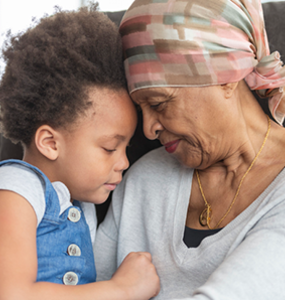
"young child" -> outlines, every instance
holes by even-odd
[[[96,273],[92,247],[95,236],[96,222],[94,203],[98,204],[104,202],[122,179],[122,173],[129,165],[125,151],[136,125],[136,116],[135,109],[127,93],[122,62],[121,43],[117,28],[104,14],[97,11],[95,3],[90,9],[85,8],[75,12],[58,12],[50,17],[43,18],[38,25],[15,37],[10,38],[3,53],[7,64],[0,86],[1,123],[4,135],[15,142],[20,141],[24,148],[23,161],[16,160],[2,161],[0,168],[0,299],[42,300],[103,299],[148,299],[156,295],[159,289],[159,281],[149,253],[132,253],[128,255],[110,281],[96,282]]]

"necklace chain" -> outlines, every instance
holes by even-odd
[[[267,115],[268,121],[268,128],[265,137],[261,146],[258,152],[250,165],[245,173],[241,179],[234,197],[227,211],[226,212],[216,225],[213,227],[210,226],[211,217],[212,213],[212,209],[210,205],[207,201],[203,191],[200,179],[199,173],[197,169],[195,170],[197,178],[200,191],[206,207],[205,208],[202,212],[199,217],[199,221],[202,226],[208,226],[209,229],[215,229],[219,226],[229,213],[233,206],[237,198],[242,184],[245,178],[253,166],[261,152],[264,147],[265,144],[269,134],[271,126],[271,122],[269,117]]]

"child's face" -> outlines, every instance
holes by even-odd
[[[130,98],[125,90],[114,91],[106,88],[101,88],[95,87],[89,93],[89,100],[93,102],[93,106],[87,111],[86,116],[81,117],[78,125],[75,130],[68,133],[62,131],[62,140],[60,154],[58,160],[58,171],[60,175],[60,179],[68,188],[71,194],[72,199],[100,204],[105,201],[110,193],[119,183],[122,179],[122,172],[128,168],[129,164],[126,154],[126,148],[134,132],[137,121],[137,117],[135,108]]]

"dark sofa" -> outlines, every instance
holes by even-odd
[[[270,2],[263,4],[265,22],[271,51],[278,50],[283,58],[285,63],[285,19],[284,15],[285,11],[285,2]],[[149,141],[144,137],[142,129],[142,117],[139,112],[139,120],[137,128],[127,153],[131,164],[133,163],[144,154],[160,145],[159,141]],[[22,159],[22,149],[19,144],[15,145],[0,135],[0,160],[15,158]],[[106,12],[109,18],[115,23],[119,25],[125,11],[119,11],[117,12]],[[101,222],[105,215],[110,199],[110,196],[107,202],[98,206],[97,209],[98,221]],[[256,96],[260,104],[266,113],[270,115],[267,106],[267,101],[260,99]]]

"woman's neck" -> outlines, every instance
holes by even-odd
[[[268,118],[263,111],[253,95],[249,90],[245,83],[241,80],[237,93],[238,103],[238,113],[232,116],[233,120],[223,133],[221,139],[221,153],[214,164],[203,170],[200,172],[213,173],[221,173],[225,175],[231,174],[238,177],[240,173],[244,173],[244,171],[251,163],[259,151],[263,143],[265,142],[264,148],[259,155],[260,157],[267,153],[268,144],[273,143],[272,136],[279,128],[278,135],[280,135],[280,129],[283,130],[280,126],[271,121],[271,125],[270,133],[266,141],[264,141],[269,125]]]
[[[268,118],[264,113],[252,94],[245,93],[241,98],[240,112],[231,124],[235,123],[236,128],[226,128],[225,133],[222,139],[223,144],[219,146],[224,151],[221,155],[222,159],[218,160],[210,166],[204,169],[199,170],[199,174],[203,190],[213,212],[211,223],[212,229],[221,220],[237,195],[235,202],[226,217],[218,227],[222,227],[226,225],[250,205],[270,184],[285,166],[285,157],[284,153],[285,143],[285,129],[273,121],[270,121],[270,131],[267,139],[265,139],[268,128]],[[199,188],[199,184],[195,175],[192,184],[191,196],[187,220],[187,224],[192,228],[203,229],[199,223],[199,217],[205,206],[204,201]],[[247,172],[254,159],[259,152],[259,154],[251,169]],[[263,150],[260,148],[264,144]]]

